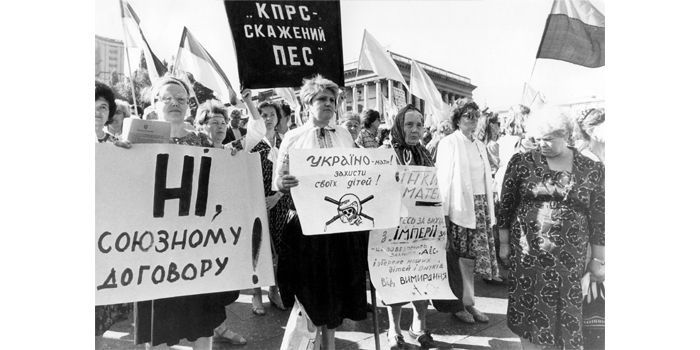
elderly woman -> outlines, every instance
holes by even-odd
[[[343,117],[341,122],[341,126],[348,130],[353,138],[353,141],[357,139],[359,133],[360,123],[360,117],[357,113],[351,112],[346,112]]]
[[[295,214],[284,230],[283,238],[288,244],[289,255],[279,262],[280,268],[286,267],[292,277],[289,281],[292,293],[303,306],[312,322],[319,328],[323,350],[335,350],[335,329],[347,318],[358,321],[366,318],[367,302],[365,287],[365,273],[367,262],[367,232],[356,232],[347,234],[303,235],[298,218]],[[289,174],[289,151],[296,149],[337,148],[353,148],[354,144],[349,132],[343,128],[331,128],[328,123],[335,117],[338,85],[320,76],[316,76],[311,79],[305,80],[300,92],[301,101],[309,112],[309,119],[307,123],[287,133],[280,147],[276,173],[276,187],[283,192],[288,194],[291,188],[297,186],[299,182],[293,174]]]
[[[219,102],[215,100],[209,100],[198,107],[195,123],[199,130],[207,136],[212,147],[222,149],[224,148],[223,141],[226,135],[226,127],[229,121],[225,107]],[[221,325],[214,329],[214,334],[213,341],[218,342],[229,343],[233,345],[243,345],[247,343],[246,339],[232,330],[227,328],[224,321]],[[221,296],[227,298],[229,304],[235,301],[239,296],[239,291],[233,291],[222,293]]]
[[[391,130],[391,146],[396,153],[399,164],[404,165],[413,165],[433,167],[434,163],[428,151],[419,143],[424,131],[423,123],[424,117],[417,108],[409,103],[397,113],[394,124]],[[434,347],[435,343],[429,330],[426,329],[426,314],[429,302],[426,300],[412,301],[413,310],[413,320],[408,332],[409,336],[417,340],[421,346],[427,348]],[[400,328],[401,310],[403,303],[389,305],[389,317],[390,327],[387,335],[389,339],[391,349],[401,349],[405,347],[405,342]]]
[[[208,350],[212,349],[212,337],[215,333],[215,329],[223,323],[226,318],[225,306],[233,301],[231,292],[221,292],[136,302],[135,339],[136,344],[147,343],[157,345],[165,343],[169,346],[179,343],[182,338],[193,342],[193,348],[197,350],[201,349]],[[158,120],[169,122],[171,127],[170,143],[194,146],[211,147],[209,136],[204,133],[188,130],[185,126],[185,119],[189,114],[188,102],[193,93],[191,88],[184,80],[171,76],[165,76],[153,85],[152,103],[158,116]],[[156,315],[152,319],[152,312]]]
[[[569,145],[572,129],[571,120],[557,109],[545,109],[535,114],[528,123],[528,134],[534,139],[537,149],[514,155],[508,164],[503,185],[501,206],[498,215],[500,242],[499,255],[510,265],[509,298],[507,313],[508,327],[520,337],[524,349],[541,349],[545,347],[555,347],[561,349],[582,349],[582,298],[581,279],[586,271],[590,271],[593,279],[602,281],[604,277],[604,225],[605,198],[603,164],[587,158]],[[586,250],[590,244],[592,258],[586,267]]]
[[[354,142],[361,148],[378,148],[381,144],[379,141],[378,130],[380,123],[380,115],[377,111],[370,109],[364,110],[361,115],[362,128]]]
[[[577,120],[578,139],[576,143],[577,150],[589,158],[605,163],[605,137],[604,133],[605,111],[604,109],[591,108],[583,111]]]
[[[100,143],[109,141],[114,142],[116,138],[104,131],[105,126],[111,123],[117,108],[116,106],[114,94],[111,88],[102,82],[95,81],[95,129],[96,141]]]
[[[495,223],[494,203],[491,172],[485,145],[476,139],[474,134],[480,113],[479,106],[472,102],[455,106],[451,119],[455,132],[443,138],[438,147],[436,167],[446,220],[449,248],[458,256],[459,268],[461,275],[462,294],[460,298],[465,308],[453,314],[464,322],[471,323],[475,321],[488,322],[489,318],[474,306],[474,276],[477,275],[486,280],[497,278],[499,273],[492,227]]]

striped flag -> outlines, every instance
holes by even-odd
[[[188,29],[184,27],[174,66],[175,70],[191,73],[197,81],[214,91],[218,98],[222,101],[238,100],[229,80],[226,76],[222,69],[216,61],[203,46],[199,43]]]
[[[120,2],[122,24],[124,32],[124,36],[125,48],[138,48],[142,50],[144,54],[150,80],[152,83],[168,71],[164,65],[156,56],[151,49],[140,27],[140,20],[131,6],[126,0],[119,0]],[[129,76],[132,74],[129,71]]]
[[[370,70],[374,72],[380,77],[382,77],[400,82],[408,88],[408,86],[403,77],[399,69],[387,50],[383,48],[375,38],[365,29],[360,54],[358,61],[358,69]]]
[[[591,68],[597,68],[605,65],[605,19],[603,14],[587,0],[554,0],[551,13],[548,17],[536,58],[546,58],[560,60]]]
[[[425,101],[425,113],[426,115],[425,126],[428,127],[439,124],[439,122],[448,118],[450,107],[443,101],[440,93],[432,80],[425,71],[413,58],[411,62],[410,93]]]

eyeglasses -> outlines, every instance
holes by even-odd
[[[166,104],[170,104],[174,101],[181,105],[186,104],[187,104],[188,100],[187,99],[183,97],[179,97],[175,98],[171,96],[167,96],[165,97],[161,97],[157,100],[161,101]]]

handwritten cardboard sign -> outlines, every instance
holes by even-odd
[[[344,85],[340,6],[338,0],[314,1],[229,1],[224,2],[225,8],[235,45],[241,86],[247,88],[300,87],[303,78],[308,78],[316,74],[320,74],[340,85]]]
[[[135,144],[129,151],[110,144],[96,144],[96,173],[95,282],[96,304],[100,305],[242,289],[274,284],[270,244],[261,175],[259,155],[240,152],[234,157],[226,150],[176,145],[150,144]]]
[[[417,300],[432,299],[455,299],[449,285],[446,256],[446,230],[435,169],[431,167],[409,166],[399,166],[399,175],[402,199],[400,224],[395,228],[370,231],[368,258],[371,280],[382,300],[388,304]]]
[[[399,211],[399,186],[396,180],[396,161],[394,151],[389,149],[368,149],[349,148],[345,149],[299,149],[290,151],[290,173],[298,178],[300,185],[291,189],[292,196],[297,209],[304,235],[311,235],[363,231],[378,228],[386,228],[398,225]]]

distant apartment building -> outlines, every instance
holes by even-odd
[[[122,41],[95,35],[95,78],[107,81],[109,81],[115,71],[120,77],[124,75],[124,66],[125,62],[124,55],[124,45]]]

